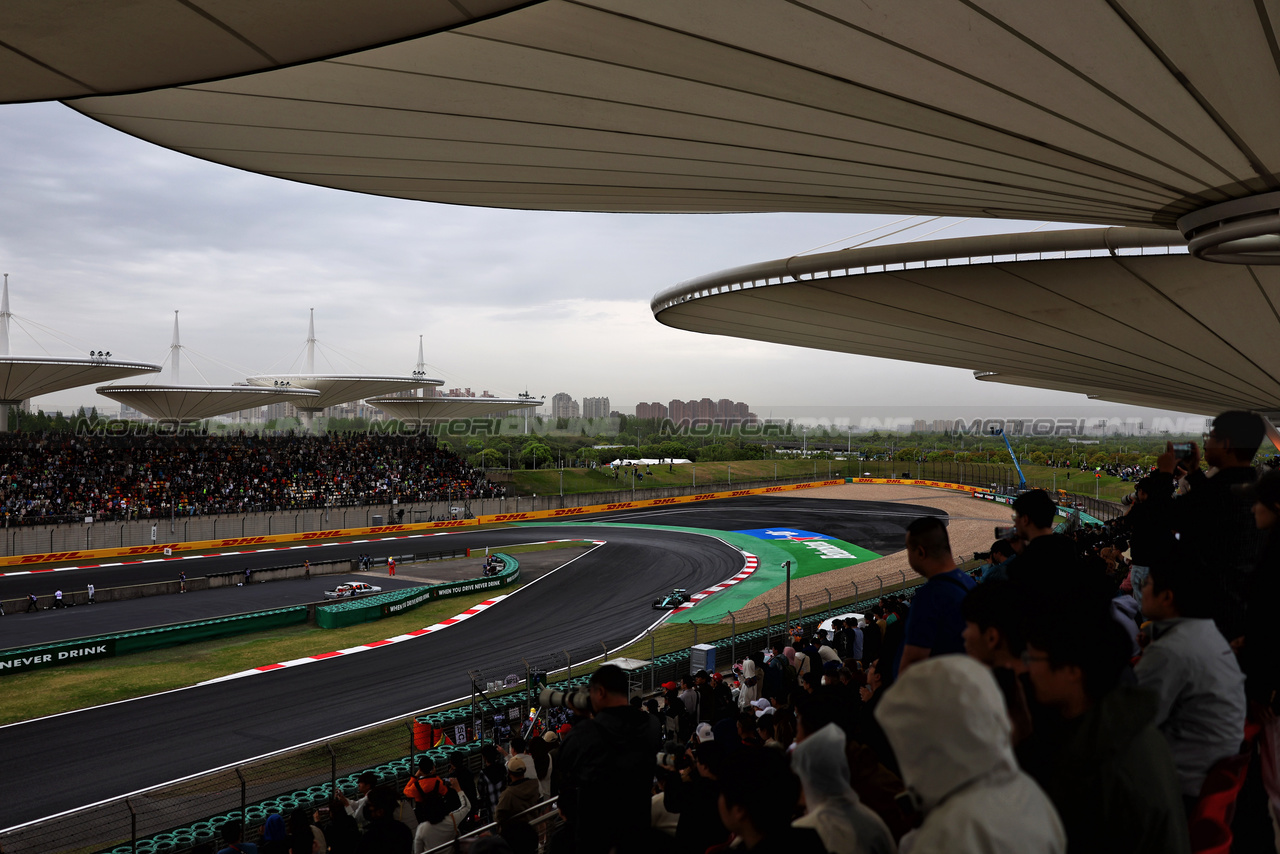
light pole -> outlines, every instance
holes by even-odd
[[[786,600],[784,630],[789,638],[790,624],[790,592],[791,570],[791,560],[783,561],[786,573],[786,586],[785,590]]]

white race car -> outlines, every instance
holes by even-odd
[[[338,585],[334,590],[325,591],[324,596],[328,598],[348,598],[381,592],[381,588],[377,586],[362,582],[355,582]]]

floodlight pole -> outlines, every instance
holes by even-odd
[[[790,637],[790,593],[791,571],[791,560],[783,561],[786,572],[786,585],[785,589],[786,597],[786,603],[784,629],[785,637]]]

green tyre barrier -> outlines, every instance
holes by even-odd
[[[373,621],[402,613],[437,599],[485,590],[502,588],[518,582],[520,577],[518,561],[510,555],[494,553],[504,561],[506,568],[496,576],[469,579],[377,594],[316,607],[316,623],[322,628],[338,628]]]

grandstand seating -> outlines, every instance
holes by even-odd
[[[364,434],[259,436],[242,434],[227,436],[181,435],[102,436],[49,432],[0,434],[0,508],[10,525],[79,521],[88,515],[100,520],[235,513],[499,497],[505,492],[430,437],[377,436]]]
[[[1229,854],[1233,838],[1231,826],[1234,816],[1236,801],[1244,785],[1251,753],[1251,743],[1243,753],[1223,759],[1211,769],[1202,788],[1200,798],[1189,820],[1189,826],[1192,850],[1198,854]]]

